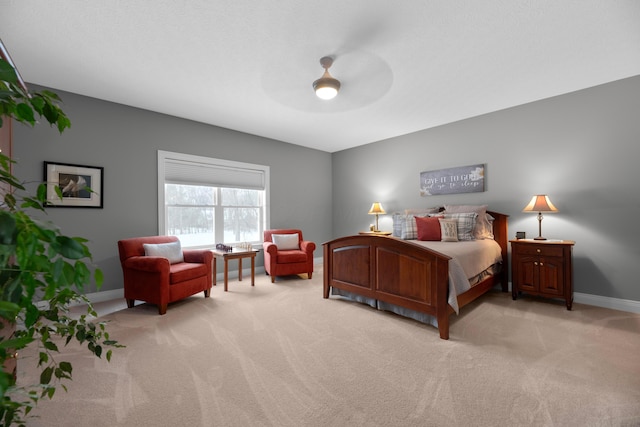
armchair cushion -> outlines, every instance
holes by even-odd
[[[169,259],[170,264],[174,264],[184,262],[184,258],[181,246],[180,241],[174,241],[176,242],[155,244],[144,243],[143,246],[146,256],[153,256],[164,257]]]
[[[272,241],[277,247],[279,251],[286,250],[299,250],[299,237],[297,233],[291,234],[272,234]]]
[[[212,273],[207,270],[207,265],[203,264],[190,263],[186,263],[182,263],[172,264],[169,271],[170,279],[170,285],[201,277]]]
[[[276,263],[280,264],[297,263],[302,263],[306,262],[308,258],[308,254],[300,250],[278,250],[276,257]]]

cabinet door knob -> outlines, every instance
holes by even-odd
[[[536,250],[538,254],[539,253],[542,251],[539,249]]]
[[[537,267],[538,263],[539,262],[534,262],[534,266],[535,264]]]
[[[543,266],[544,265],[541,261],[540,264],[540,266]]]

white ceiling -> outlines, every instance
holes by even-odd
[[[333,152],[640,74],[640,1],[636,0],[325,0],[321,1],[301,0],[3,0],[0,6],[0,35],[24,79],[28,82],[327,151]],[[311,83],[323,73],[318,59],[328,54],[336,58],[330,73],[343,84],[338,97],[328,102],[315,98]]]

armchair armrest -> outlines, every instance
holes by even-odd
[[[308,254],[312,254],[316,248],[316,246],[314,242],[310,241],[302,241],[301,240],[300,245],[301,250]]]
[[[183,251],[184,261],[190,263],[195,263],[210,264],[213,258],[213,254],[210,250],[196,249],[184,249]]]
[[[273,256],[276,256],[278,249],[276,245],[272,242],[263,242],[263,248],[264,252],[269,254]]]
[[[163,257],[145,256],[134,256],[136,257],[131,257],[125,260],[123,264],[124,267],[136,270],[150,272],[168,271],[170,266],[169,260]]]

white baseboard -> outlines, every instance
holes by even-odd
[[[109,301],[117,299],[124,299],[124,292],[122,288],[119,289],[89,293],[85,295],[89,300],[93,304],[101,302]]]
[[[640,301],[622,299],[589,294],[574,292],[574,302],[576,303],[623,311],[635,313],[640,313]],[[511,292],[513,283],[509,282],[508,287],[508,291]]]
[[[582,304],[591,305],[606,308],[635,313],[640,313],[640,301],[628,300],[581,293],[574,293],[574,302]]]

